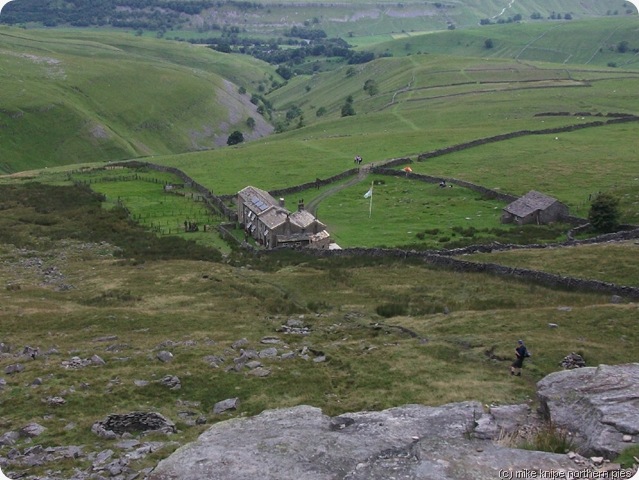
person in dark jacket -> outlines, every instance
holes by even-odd
[[[522,340],[518,340],[517,345],[515,349],[516,359],[511,365],[510,369],[511,375],[521,376],[521,370],[523,366],[524,359],[530,356],[524,343]]]

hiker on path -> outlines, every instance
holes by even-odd
[[[515,349],[516,359],[511,365],[510,369],[511,375],[521,376],[521,370],[523,366],[524,359],[530,355],[527,349],[522,340],[518,340],[517,345]]]

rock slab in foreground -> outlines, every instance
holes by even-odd
[[[623,436],[630,435],[635,443],[639,438],[639,363],[630,363],[625,365],[589,367],[552,373],[538,382],[537,387],[541,406],[546,416],[555,424],[577,434],[582,452],[588,455],[602,455],[608,458],[614,457],[629,445]]]
[[[266,411],[254,417],[232,419],[217,424],[201,435],[198,440],[179,449],[166,459],[148,476],[148,480],[175,480],[179,479],[236,480],[333,480],[338,479],[361,480],[415,479],[426,480],[447,480],[467,478],[477,480],[496,480],[501,470],[548,469],[570,471],[578,468],[567,456],[499,447],[491,441],[472,438],[476,420],[484,415],[479,402],[466,402],[435,407],[408,405],[377,412],[348,413],[332,418],[323,414],[319,408],[304,406]]]

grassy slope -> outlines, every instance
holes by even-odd
[[[217,140],[224,143],[231,127],[242,128],[248,116],[259,117],[251,104],[237,93],[238,84],[249,89],[252,83],[261,80],[268,70],[245,57],[236,62],[208,49],[170,42],[150,41],[120,34],[61,33],[56,31],[26,31],[4,28],[0,32],[0,57],[3,87],[0,97],[2,103],[0,141],[4,146],[2,169],[9,172],[72,163],[130,158],[142,155],[165,154],[214,147]],[[224,77],[237,84],[226,84]]]

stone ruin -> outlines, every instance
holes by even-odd
[[[104,438],[116,438],[125,433],[141,433],[143,434],[151,432],[176,433],[177,431],[174,423],[162,415],[156,412],[145,412],[138,411],[125,414],[110,414],[104,419],[93,424],[91,430],[97,435]]]

